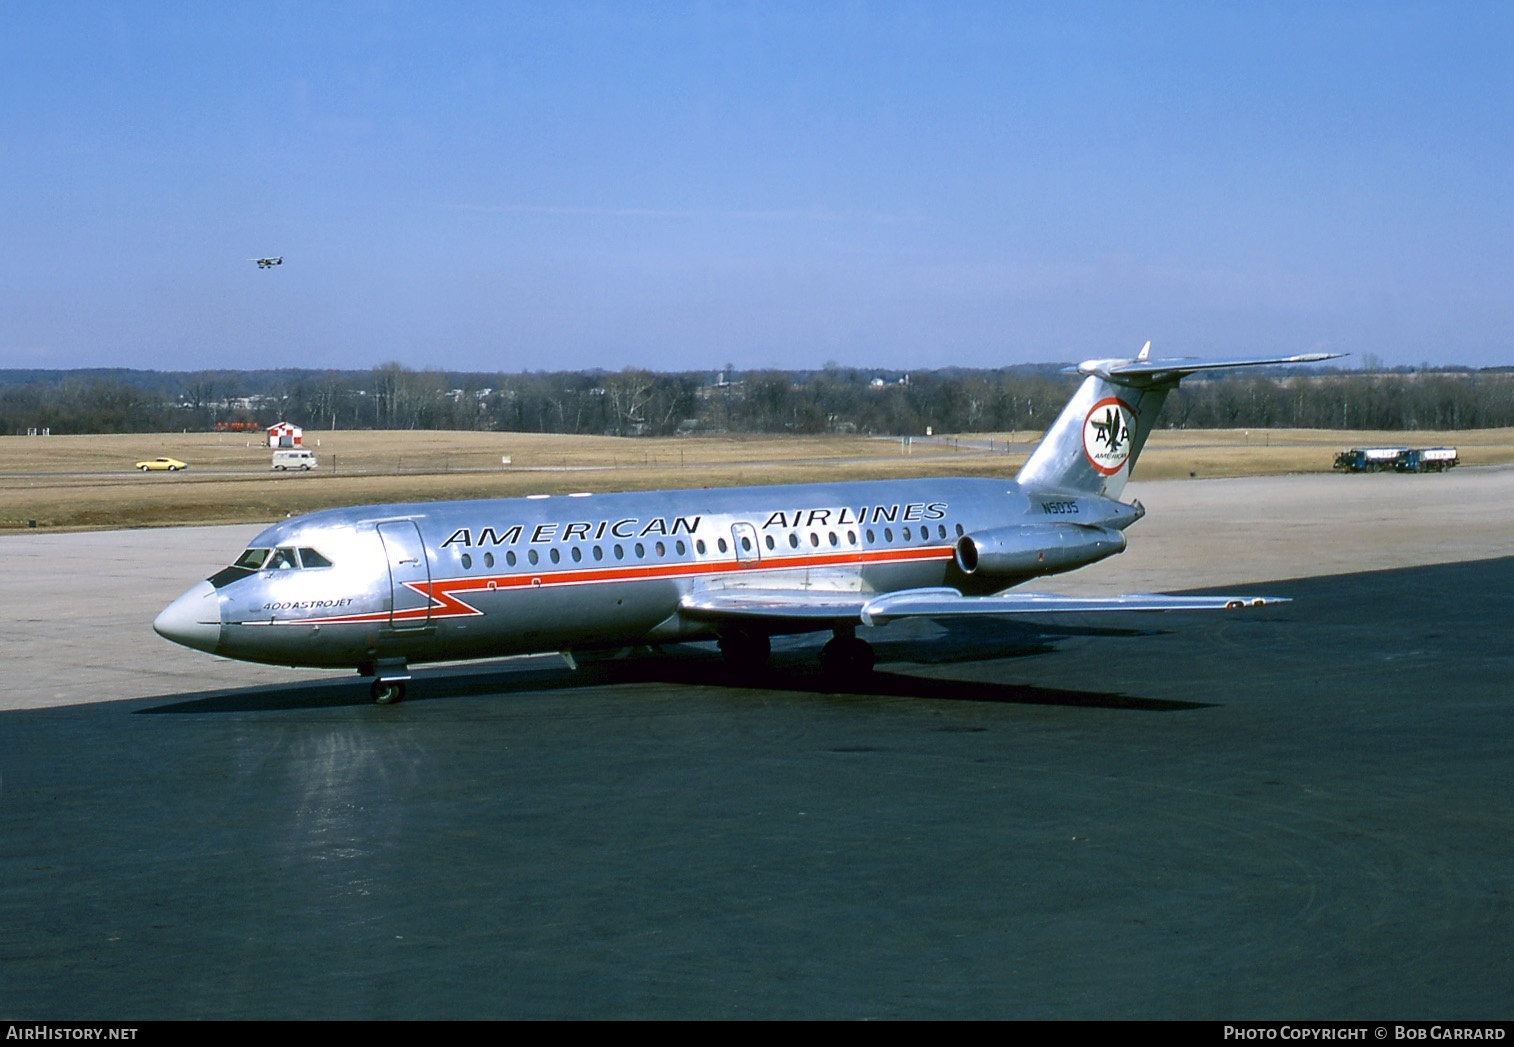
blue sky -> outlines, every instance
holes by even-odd
[[[869,366],[919,368],[1065,360],[1133,352],[1149,337],[1159,353],[1204,355],[1333,350],[1400,364],[1514,364],[1514,4],[1485,2],[1065,3],[53,3],[0,1],[0,367],[366,367],[386,362],[464,370]],[[283,267],[260,272],[249,258],[282,254]]]

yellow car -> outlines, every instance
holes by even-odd
[[[143,472],[154,471],[178,471],[187,468],[186,463],[170,457],[160,457],[152,460],[137,462],[135,467]]]

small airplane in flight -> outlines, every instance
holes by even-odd
[[[250,259],[255,262],[260,269],[269,269],[283,264],[283,256],[278,257],[266,257]]]
[[[819,657],[826,672],[861,675],[873,667],[873,649],[856,632],[900,619],[1119,611],[1209,610],[1280,603],[1273,597],[1134,595],[1086,598],[1007,591],[1029,580],[1086,566],[1126,549],[1125,530],[1146,511],[1119,498],[1167,394],[1191,373],[1246,366],[1311,363],[1339,353],[1209,362],[1149,359],[1149,341],[1135,359],[1091,359],[1075,368],[1085,379],[1013,480],[953,478],[602,494],[366,506],[317,512],[280,522],[260,533],[234,562],[184,593],[154,620],[155,631],[175,643],[229,658],[269,664],[353,669],[372,680],[372,697],[382,705],[402,700],[412,664],[560,651],[572,665],[574,652],[714,639],[733,670],[748,671],[766,662],[772,635],[830,631]]]

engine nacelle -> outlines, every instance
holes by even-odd
[[[965,575],[998,579],[1020,579],[1068,571],[1122,552],[1127,544],[1122,531],[1106,527],[1071,524],[1045,524],[1036,526],[1013,526],[965,535],[957,541],[954,554],[957,565]]]

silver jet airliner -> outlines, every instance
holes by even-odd
[[[156,617],[155,631],[172,641],[224,657],[280,665],[355,669],[372,680],[373,699],[383,705],[402,700],[412,664],[535,653],[577,651],[714,639],[734,669],[752,669],[766,660],[772,635],[832,631],[819,656],[828,673],[866,673],[874,654],[856,630],[904,618],[1137,610],[1221,609],[1275,602],[1258,596],[1191,597],[1144,594],[1091,598],[1005,592],[1029,579],[1079,568],[1125,550],[1125,529],[1145,513],[1119,497],[1167,394],[1193,372],[1254,365],[1316,362],[1337,354],[1210,362],[1148,359],[1149,342],[1134,360],[1089,360],[1076,368],[1086,379],[1014,479],[923,479],[364,506],[312,513],[270,526],[230,565],[188,591]]]

